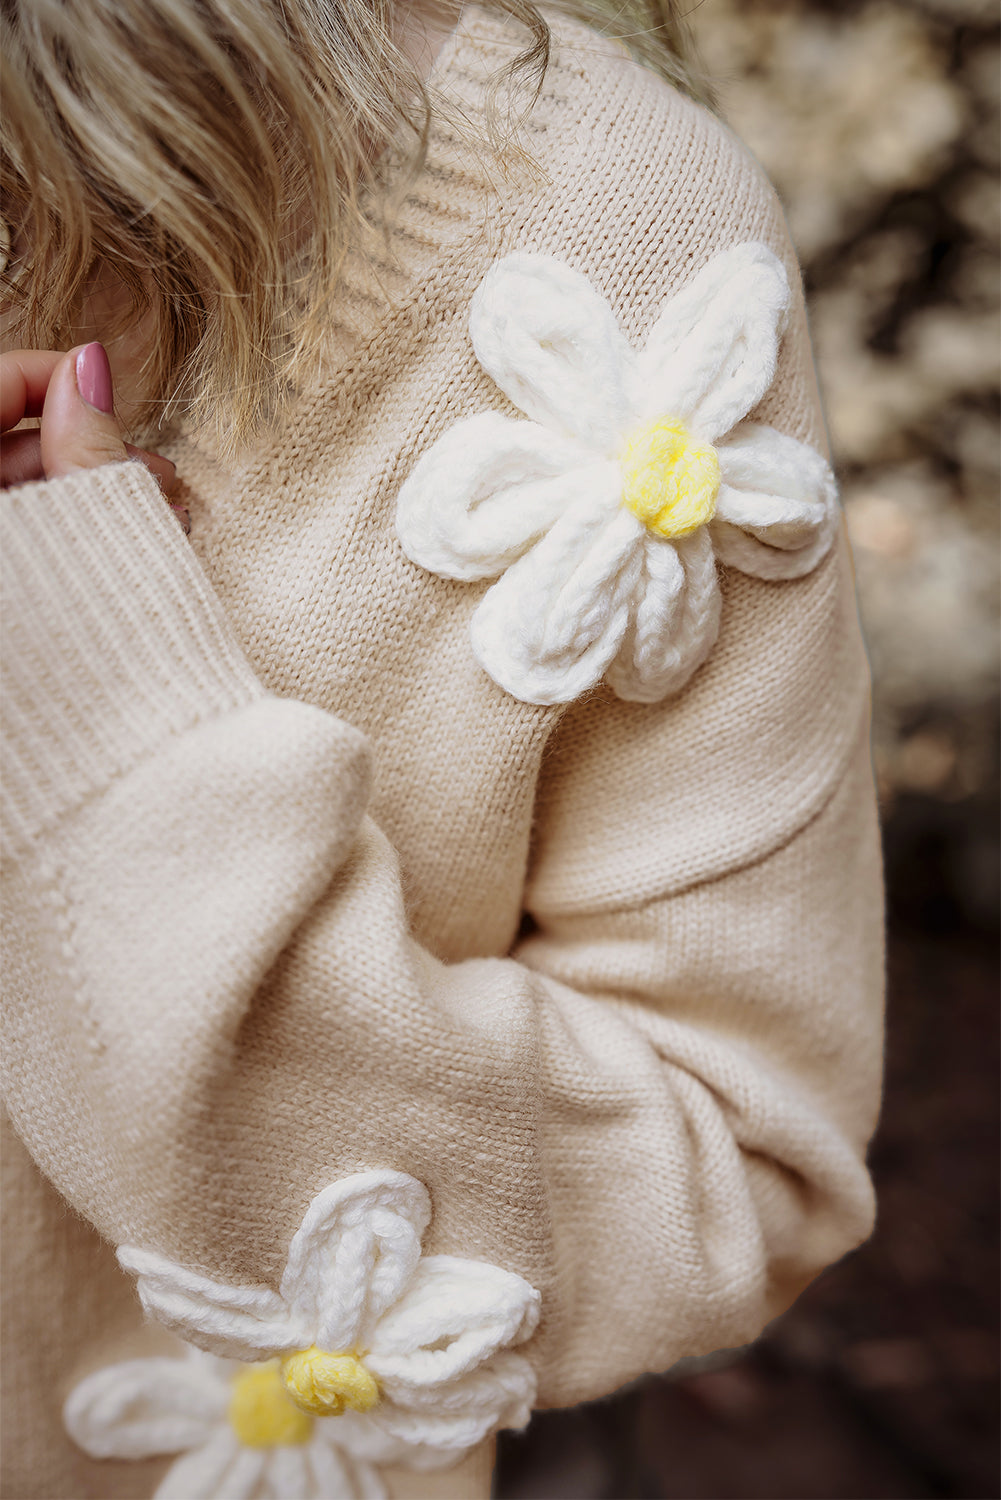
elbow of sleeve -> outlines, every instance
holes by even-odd
[[[7,1103],[29,1150],[63,1195],[110,1239],[158,1243],[175,1215],[175,1178],[155,1168],[165,1151],[197,1163],[209,1096],[221,1100],[262,1021],[260,997],[270,975],[285,961],[351,859],[366,805],[371,772],[368,743],[357,730],[320,710],[287,700],[262,697],[180,734],[51,831],[45,860],[8,873],[6,900],[12,939],[12,980],[5,1062]],[[140,1162],[135,1183],[105,1165],[123,1158]]]
[[[762,1299],[757,1331],[785,1311],[818,1275],[862,1244],[872,1234],[877,1208],[872,1180],[863,1160],[846,1142],[828,1163],[825,1173],[808,1178],[778,1162],[753,1152],[745,1157],[746,1180],[760,1226],[763,1263]]]

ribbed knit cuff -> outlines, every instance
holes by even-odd
[[[82,802],[153,751],[164,740],[205,719],[252,702],[264,693],[232,634],[222,610],[179,525],[147,469],[127,461],[17,488],[3,495],[2,604],[3,831],[6,852],[12,856]]]

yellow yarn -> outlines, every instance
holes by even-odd
[[[619,455],[623,480],[623,502],[650,530],[663,537],[681,537],[691,533],[710,520],[713,514],[720,485],[720,469],[715,449],[692,438],[683,422],[665,419],[648,423],[632,432],[624,441]]]
[[[281,1362],[281,1377],[289,1397],[301,1410],[319,1416],[339,1415],[347,1408],[361,1412],[369,1411],[380,1399],[376,1381],[356,1355],[349,1353],[331,1353],[320,1350],[315,1346],[285,1356]]]
[[[233,1382],[229,1410],[229,1421],[241,1444],[248,1447],[261,1448],[298,1445],[309,1441],[312,1430],[312,1420],[291,1401],[284,1388],[278,1360],[273,1360],[263,1364],[253,1365],[238,1375]]]

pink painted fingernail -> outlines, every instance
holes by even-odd
[[[76,357],[75,370],[79,393],[85,402],[102,414],[112,414],[114,402],[111,369],[105,349],[100,342],[92,342],[83,348]]]
[[[184,505],[179,503],[169,502],[171,508],[181,525],[185,535],[190,535],[191,531],[191,525],[190,512]]]

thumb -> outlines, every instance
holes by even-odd
[[[114,398],[111,371],[106,352],[100,343],[94,342],[68,351],[53,372],[45,395],[40,432],[42,465],[46,478],[57,478],[77,470],[125,460],[128,456],[119,424],[113,413]]]

